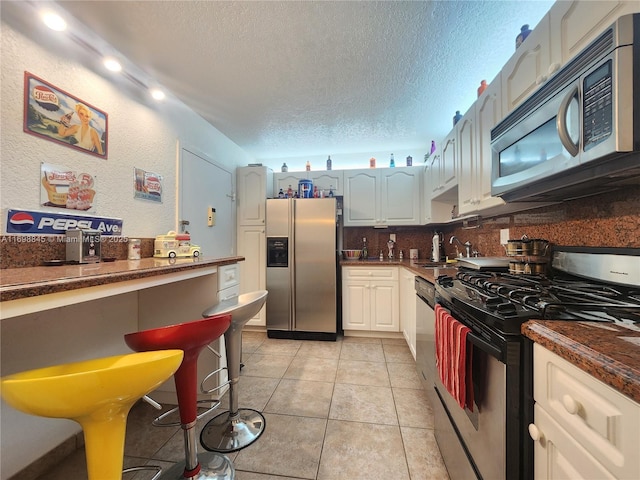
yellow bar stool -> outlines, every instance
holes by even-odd
[[[1,394],[5,401],[17,410],[36,416],[71,419],[79,423],[83,429],[89,480],[118,480],[122,479],[125,435],[127,415],[135,402],[167,380],[179,367],[183,358],[183,352],[179,349],[128,354],[65,364],[27,371],[6,376],[1,379]]]

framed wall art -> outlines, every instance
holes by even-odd
[[[23,130],[28,133],[101,158],[106,159],[108,151],[108,117],[106,113],[70,94],[25,71],[24,80],[24,123]]]

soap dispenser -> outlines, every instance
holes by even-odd
[[[432,239],[432,261],[435,262],[439,262],[440,260],[440,238],[439,233],[435,232]]]

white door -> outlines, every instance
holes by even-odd
[[[234,254],[235,236],[235,222],[233,198],[233,182],[232,173],[228,171],[201,153],[197,153],[183,146],[180,150],[180,170],[178,200],[178,228],[179,232],[188,231],[191,235],[191,242],[202,247],[202,255],[210,257],[226,257]],[[208,212],[210,207],[215,209],[215,220],[211,227],[208,223]]]

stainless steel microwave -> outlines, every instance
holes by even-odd
[[[599,193],[630,184],[640,184],[640,13],[618,17],[616,22],[491,130],[492,162],[492,195],[501,197],[506,201],[550,201],[565,200]]]

